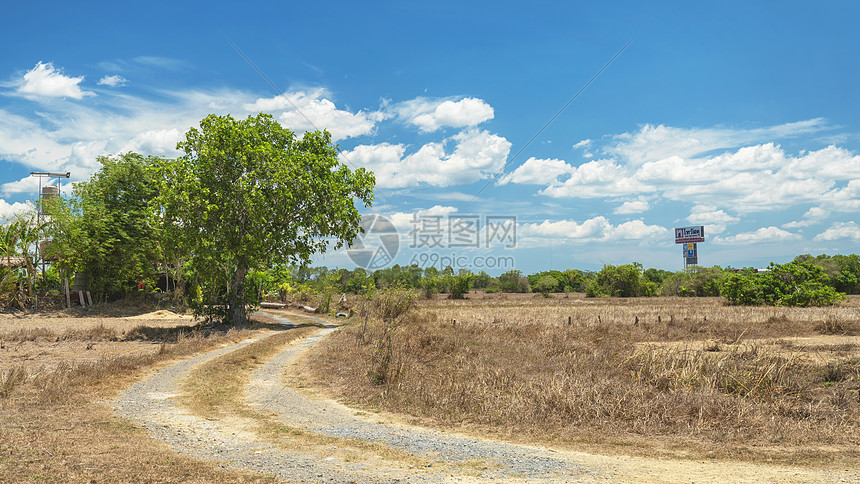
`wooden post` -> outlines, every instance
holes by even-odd
[[[90,291],[86,291],[86,295],[88,304],[90,306],[94,305],[93,304]]]
[[[71,308],[71,304],[69,286],[68,278],[64,276],[64,287],[66,306],[67,309]]]
[[[83,291],[78,291],[78,295],[80,303],[82,307],[86,307],[85,299],[84,298]]]

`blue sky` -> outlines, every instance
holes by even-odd
[[[702,6],[688,2],[566,2],[365,2],[287,3],[149,2],[145,5],[52,3],[7,5],[0,37],[0,215],[10,216],[38,191],[30,171],[71,171],[73,180],[84,180],[97,169],[96,156],[130,151],[171,157],[183,132],[211,112],[242,117],[264,110],[298,133],[316,126],[332,131],[347,163],[377,172],[377,200],[370,212],[388,217],[402,236],[395,262],[402,264],[446,256],[476,271],[488,256],[509,259],[525,272],[567,268],[598,269],[603,264],[632,262],[673,270],[681,268],[681,249],[673,244],[672,227],[705,224],[707,241],[698,248],[702,265],[762,266],[804,254],[860,252],[860,230],[855,215],[860,207],[860,56],[855,24],[860,8],[851,2],[721,2]],[[516,217],[516,247],[481,242],[478,247],[413,247],[423,219],[455,225],[475,214],[480,229],[488,217]],[[530,144],[530,139],[632,38],[631,45]],[[321,265],[353,267],[345,251],[314,259]],[[277,93],[229,44],[232,40],[281,91]]]

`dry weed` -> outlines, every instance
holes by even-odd
[[[829,369],[825,363],[749,343],[750,339],[811,335],[824,313],[816,309],[795,311],[789,308],[728,308],[711,300],[679,299],[602,301],[543,299],[526,301],[455,301],[426,304],[391,333],[381,322],[347,328],[329,339],[311,364],[318,383],[358,404],[418,416],[444,426],[473,426],[513,436],[528,436],[542,441],[602,443],[633,441],[641,437],[668,439],[667,447],[691,448],[679,436],[690,436],[702,450],[717,444],[731,447],[730,456],[750,458],[775,457],[762,450],[744,450],[747,446],[828,445],[855,449],[838,456],[858,458],[856,435],[860,434],[860,404],[855,396],[860,378],[860,360],[834,355],[841,363]],[[857,307],[828,309],[841,319],[857,319]],[[788,461],[806,455],[799,449],[774,458]],[[377,364],[381,341],[389,359],[383,369]],[[664,346],[671,341],[689,342],[688,347]]]

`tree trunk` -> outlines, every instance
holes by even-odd
[[[240,262],[233,275],[231,281],[231,289],[228,300],[227,315],[228,322],[235,325],[247,323],[247,315],[245,303],[245,282],[248,271],[247,263]]]

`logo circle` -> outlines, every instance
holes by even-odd
[[[377,270],[388,266],[394,259],[399,248],[399,234],[393,224],[385,217],[378,215],[363,215],[359,225],[362,230],[352,241],[347,250],[348,257],[358,266],[368,270]]]

